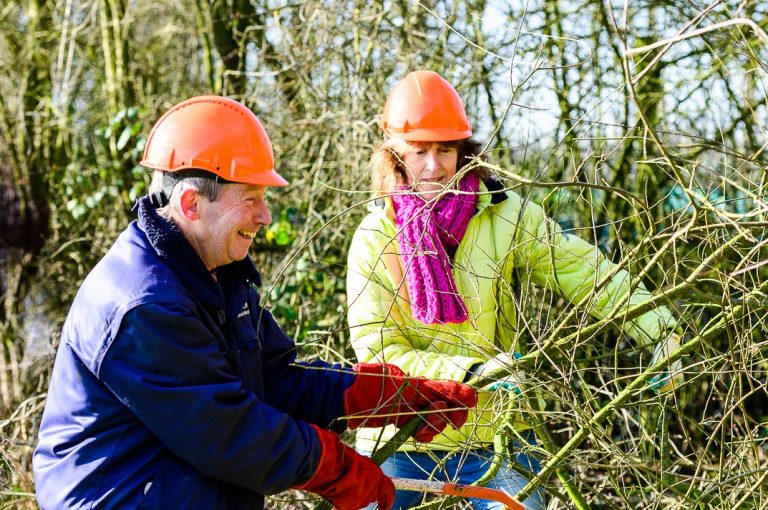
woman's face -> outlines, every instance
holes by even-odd
[[[416,189],[424,200],[430,200],[439,194],[445,186],[455,175],[457,171],[458,155],[457,148],[453,145],[436,142],[407,142],[408,148],[403,152],[402,159],[406,168],[407,184]]]

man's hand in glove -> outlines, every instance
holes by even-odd
[[[314,425],[311,425],[320,440],[322,447],[320,461],[315,472],[308,482],[292,488],[318,494],[324,497],[338,510],[359,510],[376,501],[380,510],[389,510],[394,503],[395,489],[392,482],[370,458],[361,455],[347,445],[343,444],[338,436],[332,432],[324,430]]]
[[[422,417],[425,422],[413,436],[417,441],[429,442],[449,424],[458,429],[467,421],[468,409],[477,405],[477,394],[470,386],[456,382],[432,380],[421,377],[409,377],[395,365],[358,363],[352,367],[357,375],[356,381],[344,392],[344,407],[350,428],[367,427],[380,427],[391,424],[401,427],[421,411],[426,411]]]

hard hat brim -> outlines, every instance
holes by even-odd
[[[159,170],[165,172],[173,172],[187,170],[194,170],[198,169],[210,173],[212,177],[218,176],[225,182],[278,187],[288,186],[289,182],[281,176],[273,169],[253,174],[247,177],[237,176],[239,177],[229,177],[220,173],[216,174],[206,169],[200,169],[196,166],[182,166],[171,169],[166,168],[147,160],[142,160],[139,164],[152,170]]]
[[[462,140],[470,138],[473,135],[471,130],[438,129],[434,128],[422,128],[420,129],[412,129],[402,133],[394,132],[391,130],[388,131],[389,136],[396,137],[406,141],[423,142],[444,142]]]
[[[246,184],[277,187],[282,187],[286,186],[290,183],[281,176],[273,169],[268,171],[255,174],[250,178],[240,178],[236,181]]]

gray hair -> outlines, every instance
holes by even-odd
[[[172,173],[159,170],[155,170],[148,191],[149,196],[155,194],[166,193],[168,203],[157,209],[158,214],[168,219],[172,219],[176,207],[174,199],[185,189],[191,188],[211,202],[215,202],[221,195],[225,181],[218,180],[214,174],[210,174],[210,177],[204,175],[208,172],[196,171],[181,171]],[[173,177],[170,186],[168,176]],[[172,190],[168,193],[168,187]]]

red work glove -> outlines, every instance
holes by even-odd
[[[358,510],[376,501],[379,509],[389,510],[394,503],[395,489],[392,482],[370,458],[361,455],[341,442],[340,438],[335,434],[312,425],[322,444],[322,451],[319,464],[313,476],[305,483],[293,488],[322,495],[339,510]]]
[[[477,394],[470,386],[450,381],[439,381],[427,379],[423,377],[407,377],[401,369],[391,364],[374,364],[360,363],[352,366],[357,375],[355,382],[343,394],[345,414],[351,417],[348,422],[350,428],[365,427],[380,427],[391,424],[401,427],[413,418],[413,414],[426,410],[433,411],[422,416],[426,423],[421,426],[413,436],[418,441],[429,442],[450,423],[457,430],[467,421],[468,409],[477,405]]]

